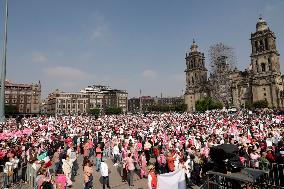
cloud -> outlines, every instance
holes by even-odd
[[[48,59],[46,55],[44,53],[40,52],[33,52],[32,55],[32,62],[37,63],[43,63],[48,61]]]
[[[51,77],[60,78],[66,80],[82,80],[91,78],[91,75],[88,73],[82,70],[75,68],[71,67],[59,66],[55,66],[57,67],[52,67],[48,68],[44,71],[47,76]]]
[[[158,73],[154,70],[146,69],[148,70],[144,70],[141,75],[142,75],[142,77],[150,79],[156,78],[158,75]]]

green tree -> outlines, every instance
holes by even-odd
[[[253,104],[253,107],[256,108],[267,108],[268,107],[268,103],[267,100],[257,100],[259,101],[255,101]]]
[[[253,105],[250,101],[245,101],[245,107],[244,108],[248,109],[252,109]]]
[[[5,114],[9,115],[12,114],[17,114],[18,113],[17,108],[16,106],[12,105],[5,105]]]
[[[196,111],[201,112],[205,112],[206,110],[221,109],[223,108],[223,104],[221,102],[215,101],[210,98],[206,97],[206,98],[201,99],[195,102],[195,107]]]
[[[105,109],[105,114],[110,115],[116,114],[115,115],[123,113],[122,112],[122,108],[120,107],[109,107]]]
[[[100,113],[100,109],[98,108],[92,108],[94,109],[90,109],[89,112],[90,114],[94,116],[98,116]]]
[[[148,111],[159,112],[167,112],[171,111],[180,112],[185,112],[187,109],[187,105],[185,104],[170,105],[162,105],[158,104],[156,105],[152,105],[147,108]]]
[[[196,111],[201,112],[206,112],[204,111],[208,110],[209,106],[209,101],[206,99],[200,99],[202,100],[197,100],[195,103],[195,107]]]

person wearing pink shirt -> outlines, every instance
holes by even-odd
[[[134,163],[134,158],[133,160],[132,155],[133,154],[129,153],[127,158],[126,159],[126,164],[128,175],[128,181],[130,186],[134,186],[133,181],[133,177],[135,168]]]
[[[62,170],[59,170],[55,179],[55,181],[56,189],[66,189],[67,183],[67,179],[65,175],[63,174]]]
[[[259,153],[258,153],[256,149],[255,149],[250,153],[251,165],[253,168],[258,168],[259,167],[259,163],[258,159],[261,157]]]

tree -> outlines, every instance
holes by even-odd
[[[171,111],[178,112],[185,112],[187,109],[187,105],[182,103],[183,104],[169,105],[162,105],[158,104],[150,106],[146,109],[149,111],[158,112],[167,112]]]
[[[195,107],[196,111],[201,112],[205,112],[207,110],[221,109],[223,108],[223,104],[221,102],[215,101],[212,99],[207,97],[205,98],[204,98],[195,102]]]
[[[18,113],[17,108],[16,106],[12,105],[5,105],[5,114],[9,115],[13,114],[17,114]]]
[[[183,104],[178,104],[174,106],[174,111],[179,112],[183,112],[187,111],[187,104],[181,103]]]
[[[248,109],[252,109],[253,105],[250,101],[245,101],[245,107],[242,107]]]
[[[210,69],[210,80],[209,78],[210,84],[210,89],[211,93],[210,96],[216,101],[222,102],[225,106],[230,106],[232,103],[232,99],[231,86],[232,84],[230,78],[230,74],[234,71],[236,62],[236,59],[235,54],[232,48],[222,43],[218,43],[209,47]]]
[[[90,109],[89,112],[90,114],[94,116],[98,116],[100,113],[100,109],[98,108],[92,108],[94,109]]]
[[[121,114],[123,112],[121,107],[109,107],[105,109],[105,114],[110,115],[116,114],[114,115]]]
[[[209,101],[205,100],[207,99],[203,99],[201,100],[197,100],[195,103],[195,110],[199,112],[206,112],[204,111],[208,110],[209,106]]]
[[[268,107],[268,103],[267,100],[257,100],[259,101],[255,101],[253,104],[253,107],[256,108],[267,108]]]

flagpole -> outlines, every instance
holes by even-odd
[[[1,82],[0,99],[0,122],[5,122],[5,86],[6,72],[6,68],[7,50],[7,33],[8,15],[8,0],[5,0],[5,8],[4,33],[4,37],[3,41],[4,43],[3,52],[3,56],[1,68]]]

